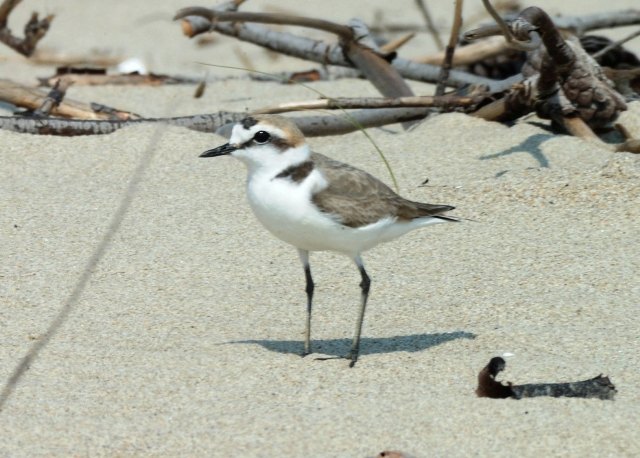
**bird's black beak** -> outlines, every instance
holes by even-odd
[[[220,146],[216,148],[203,152],[199,157],[215,157],[229,154],[234,151],[238,149],[238,147],[228,143]]]

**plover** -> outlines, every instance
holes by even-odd
[[[311,353],[311,318],[314,287],[309,260],[310,251],[332,251],[344,254],[353,260],[361,275],[361,299],[355,332],[348,358],[352,368],[358,359],[362,327],[371,281],[365,269],[361,256],[363,252],[383,242],[390,241],[414,229],[436,223],[459,220],[442,214],[455,208],[448,205],[436,205],[411,201],[401,197],[382,182],[365,171],[311,151],[302,133],[292,121],[282,116],[270,115],[257,115],[246,118],[234,126],[228,143],[202,153],[200,157],[212,157],[231,155],[244,163],[248,171],[246,190],[249,203],[256,217],[273,235],[297,248],[305,272],[307,302],[304,349],[303,357]]]

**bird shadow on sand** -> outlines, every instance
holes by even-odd
[[[399,352],[418,352],[451,341],[459,339],[473,339],[477,336],[472,333],[461,331],[431,334],[415,334],[403,336],[372,338],[362,337],[360,347],[360,355]],[[255,344],[273,352],[289,354],[301,354],[303,350],[303,341],[277,340],[247,340],[224,342],[228,344]],[[349,352],[352,340],[347,338],[337,339],[312,340],[313,353],[326,355],[341,356]]]
[[[541,146],[543,143],[551,139],[555,138],[554,135],[541,133],[529,136],[524,141],[517,145],[500,152],[495,153],[482,156],[478,159],[483,160],[490,160],[517,153],[528,153],[537,161],[540,168],[549,168],[550,164],[548,159],[542,151]]]

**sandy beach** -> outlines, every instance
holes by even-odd
[[[0,456],[65,456],[366,457],[397,449],[415,457],[520,456],[640,456],[640,156],[610,152],[573,137],[551,133],[547,122],[531,117],[511,127],[455,113],[430,118],[408,132],[398,125],[368,131],[390,163],[403,196],[420,201],[455,205],[455,214],[474,221],[423,228],[363,255],[373,282],[359,362],[352,370],[344,360],[316,361],[313,356],[336,356],[348,353],[358,306],[360,276],[348,258],[333,253],[313,253],[311,259],[316,284],[312,337],[316,354],[301,359],[305,312],[304,275],[295,249],[272,237],[254,218],[245,199],[245,168],[232,158],[200,159],[197,155],[226,141],[220,136],[174,127],[148,125],[125,128],[109,135],[66,138],[0,132]],[[149,71],[194,77],[236,75],[237,71],[203,67],[198,61],[241,67],[246,60],[265,72],[313,68],[313,63],[276,56],[257,47],[219,36],[211,47],[198,47],[169,19],[180,7],[200,5],[186,0],[90,2],[78,0],[28,0],[10,18],[12,29],[19,31],[32,10],[57,16],[39,48],[79,55],[100,51],[145,62]],[[129,110],[151,117],[248,110],[282,102],[318,98],[306,88],[238,78],[210,82],[202,99],[193,99],[194,85],[71,87],[67,96]],[[520,383],[576,381],[607,374],[618,389],[615,400],[536,398],[516,401],[477,398],[477,374],[493,356],[504,356],[508,366],[499,379]],[[358,132],[343,136],[308,139],[314,150],[365,169],[390,184],[389,174],[368,138]],[[388,22],[423,24],[413,2],[355,2],[326,1],[321,17],[343,23],[356,16],[373,23],[377,10]],[[0,77],[31,84],[53,73],[53,66],[32,65],[4,46],[0,50]],[[330,96],[375,96],[377,92],[366,80],[341,80],[313,83],[313,88]],[[603,2],[573,0],[558,6],[546,0],[535,3],[552,13],[587,14],[603,10]],[[251,0],[244,10],[308,13],[309,2]],[[454,2],[428,2],[447,39]],[[402,51],[407,58],[428,53],[436,48],[424,33]],[[640,102],[633,102],[620,120],[640,138]],[[610,0],[607,11],[635,7],[635,1]],[[433,85],[410,83],[417,94],[433,94]],[[467,2],[465,15],[481,14],[481,2]],[[602,33],[618,39],[633,30],[628,28]],[[639,38],[627,46],[640,54]],[[11,111],[0,104],[0,115]]]

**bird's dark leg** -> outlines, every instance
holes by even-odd
[[[312,278],[309,260],[309,252],[305,250],[299,249],[299,255],[303,265],[305,273],[306,285],[305,289],[307,296],[307,310],[305,330],[304,350],[302,356],[308,356],[311,352],[311,346],[310,342],[311,328],[312,301],[314,289],[314,283]]]
[[[371,283],[370,277],[367,274],[360,256],[356,256],[354,260],[360,272],[362,280],[360,286],[362,291],[361,302],[354,337],[348,359],[352,360],[348,366],[353,368],[358,358],[361,333],[367,301]]]

